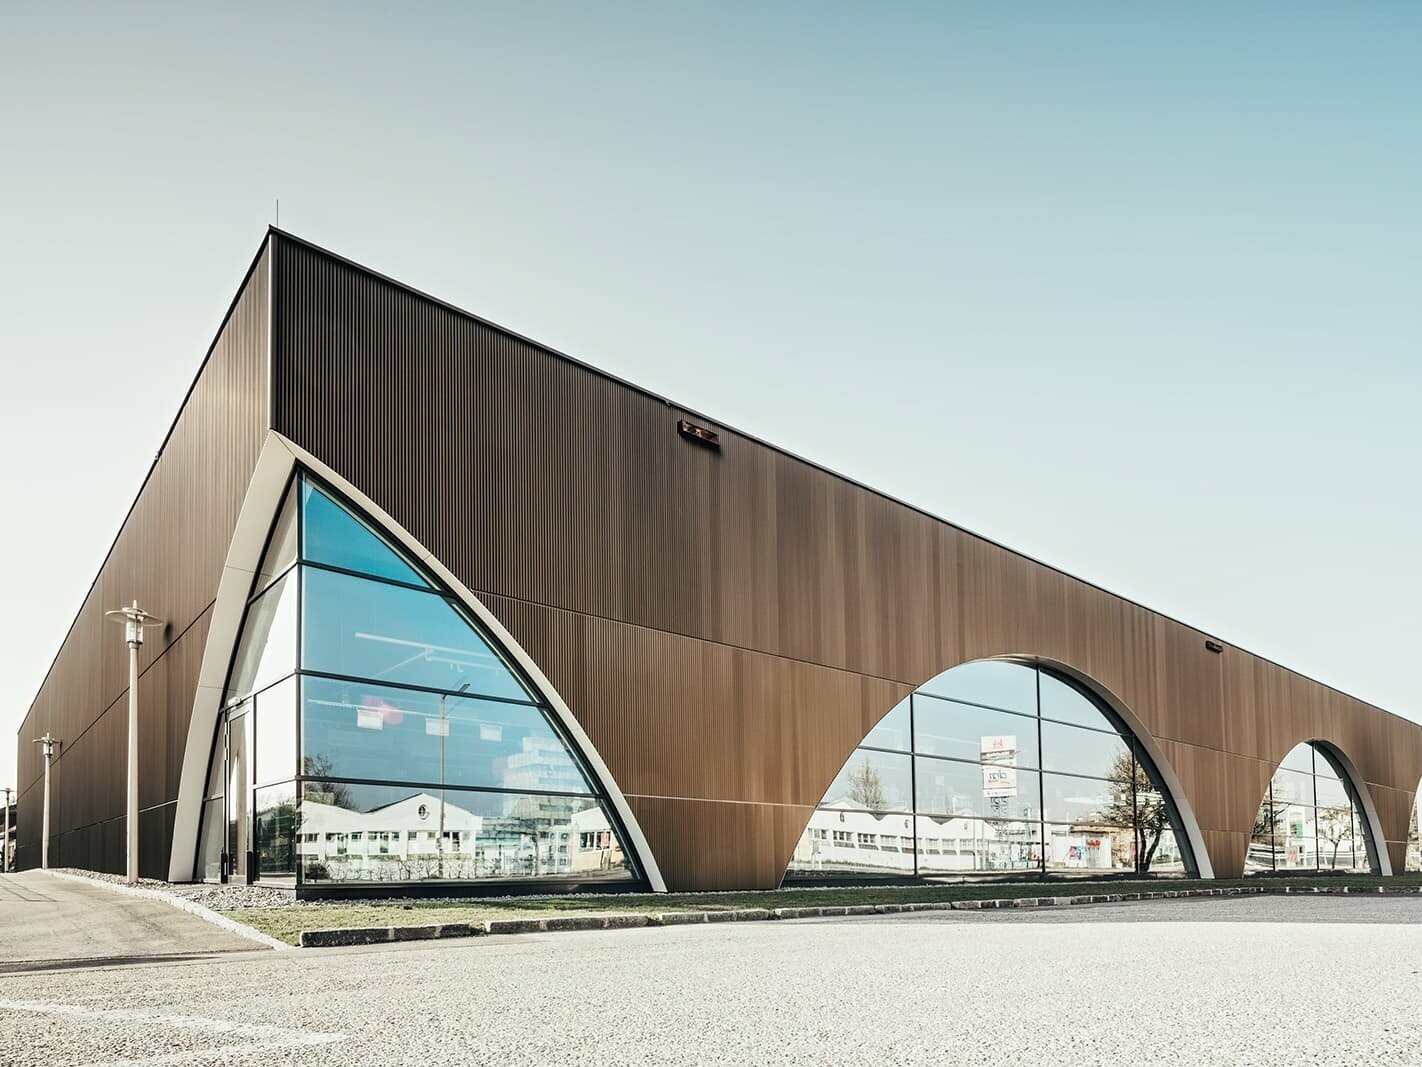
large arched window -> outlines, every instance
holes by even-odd
[[[941,877],[1011,874],[1193,873],[1195,868],[1172,803],[1151,761],[1123,724],[1082,686],[1048,669],[1010,661],[980,661],[959,666],[934,678],[888,713],[856,749],[823,798],[797,846],[787,874],[791,879],[873,875]]]
[[[1271,779],[1255,819],[1246,864],[1246,873],[1301,870],[1377,871],[1376,855],[1353,783],[1324,746],[1303,741],[1288,753]]]
[[[230,674],[206,789],[197,867],[206,877],[274,880],[306,884],[547,879],[563,881],[626,880],[638,877],[620,828],[602,791],[540,694],[459,601],[352,509],[303,473],[294,480],[275,523],[252,590]]]

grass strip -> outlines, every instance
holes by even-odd
[[[314,902],[276,908],[224,910],[223,914],[280,940],[296,945],[302,931],[390,926],[395,927],[458,923],[481,924],[490,919],[542,918],[594,912],[601,914],[643,914],[667,911],[720,911],[745,908],[819,907],[943,902],[1031,897],[1154,892],[1236,887],[1268,887],[1276,891],[1325,889],[1364,892],[1422,890],[1422,876],[1331,875],[1290,877],[1272,876],[1230,880],[1195,880],[1177,879],[940,884],[904,886],[874,885],[737,892],[642,894],[580,894],[557,897],[499,898],[476,902],[432,899],[395,903],[365,903],[357,901]]]

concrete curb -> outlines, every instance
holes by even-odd
[[[806,906],[641,913],[616,913],[485,920],[482,924],[450,924],[427,926],[360,928],[304,931],[299,935],[302,948],[483,936],[670,926],[724,922],[781,920],[912,913],[930,911],[1066,907],[1080,905],[1125,903],[1149,900],[1295,894],[1422,895],[1422,887],[1351,888],[1346,886],[1277,887],[1257,886],[1087,894],[851,905]]]
[[[280,950],[291,950],[293,946],[212,910],[203,905],[161,890],[117,884],[103,880],[46,869],[42,872],[51,877],[104,889],[120,895],[159,901],[180,910],[196,916],[220,928],[258,943],[265,947]]]

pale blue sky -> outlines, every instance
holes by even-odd
[[[396,8],[392,5],[133,9],[8,4],[0,37],[0,361],[0,501],[7,595],[0,631],[0,738],[18,726],[177,408],[279,197],[283,227],[975,530],[1400,713],[1422,718],[1422,689],[1412,668],[1419,639],[1418,399],[1422,399],[1422,207],[1422,6],[1186,4],[1171,12],[1113,5],[757,5]],[[13,743],[2,743],[0,784],[13,781]]]

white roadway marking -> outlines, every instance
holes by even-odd
[[[254,1039],[259,1044],[243,1046],[233,1051],[247,1052],[259,1048],[273,1050],[316,1046],[344,1040],[346,1035],[338,1033],[296,1030],[272,1026],[186,1015],[167,1015],[132,1009],[112,1008],[94,1008],[71,1004],[0,999],[0,1010],[108,1022],[134,1023],[160,1026],[176,1030],[198,1031]],[[125,1063],[156,1064],[178,1062],[193,1056],[194,1049],[176,1053],[159,1055]]]

